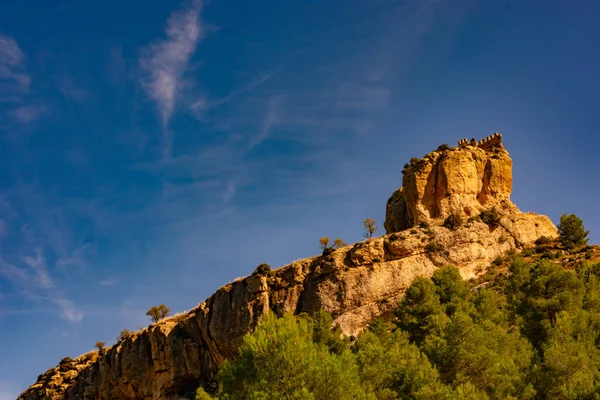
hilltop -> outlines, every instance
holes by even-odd
[[[457,266],[463,279],[482,279],[492,270],[502,268],[499,259],[508,253],[531,252],[540,237],[552,243],[558,236],[557,228],[547,216],[521,212],[510,199],[512,191],[512,161],[499,133],[480,141],[463,139],[454,147],[443,145],[421,158],[414,158],[404,167],[401,187],[393,192],[386,205],[386,234],[292,263],[272,271],[260,271],[226,285],[190,311],[158,322],[142,330],[120,338],[118,342],[103,353],[91,352],[74,359],[66,358],[56,367],[39,376],[37,382],[21,395],[19,399],[179,399],[192,393],[200,383],[211,379],[224,361],[235,356],[245,334],[252,331],[270,311],[280,316],[288,312],[313,314],[320,309],[329,312],[345,336],[356,336],[375,318],[390,316],[415,277],[431,275],[445,264]],[[599,256],[596,248],[589,250],[591,259]],[[580,257],[561,253],[557,257]],[[561,250],[548,248],[554,255]]]

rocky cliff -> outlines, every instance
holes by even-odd
[[[393,194],[387,206],[386,235],[339,249],[329,254],[299,261],[262,275],[253,275],[226,285],[191,311],[161,321],[122,339],[103,354],[91,352],[72,360],[66,358],[56,367],[39,376],[37,382],[21,395],[19,399],[171,399],[190,398],[199,383],[210,379],[224,359],[234,356],[244,334],[253,329],[266,313],[312,313],[320,309],[330,312],[346,335],[356,335],[371,319],[389,314],[415,276],[431,275],[436,268],[449,264],[458,265],[464,278],[474,277],[485,270],[495,258],[510,250],[520,250],[541,236],[556,237],[556,228],[547,217],[519,211],[510,201],[512,182],[512,162],[502,145],[500,136],[496,135],[483,142],[460,142],[457,148],[441,148],[408,166],[404,172],[403,186]],[[488,225],[478,218],[479,212],[495,206],[499,211],[499,221]],[[452,230],[442,226],[442,220],[453,212],[466,217],[462,225]]]
[[[424,222],[430,223],[448,217],[451,213],[467,218],[478,215],[480,211],[494,207],[501,214],[514,214],[520,211],[510,200],[512,189],[512,161],[502,142],[502,135],[497,133],[480,141],[462,139],[457,147],[440,146],[437,150],[429,153],[420,159],[414,158],[404,167],[402,186],[392,194],[387,204],[385,227],[388,233],[400,231]]]

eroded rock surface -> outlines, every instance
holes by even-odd
[[[502,135],[495,134],[479,142],[464,139],[459,142],[459,146],[451,148],[442,146],[404,168],[402,186],[392,194],[387,204],[385,227],[387,233],[397,232],[417,225],[422,222],[431,223],[438,220],[442,220],[452,214],[456,214],[466,218],[477,215],[482,211],[494,207],[502,214],[515,214],[520,211],[510,200],[512,189],[512,161],[502,142]]]

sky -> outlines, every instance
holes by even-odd
[[[318,238],[325,235],[352,243],[362,239],[362,220],[371,216],[382,226],[387,198],[401,183],[401,166],[412,156],[421,156],[442,144],[501,131],[514,163],[513,201],[523,210],[545,214],[557,223],[562,213],[574,213],[582,218],[594,244],[600,242],[600,218],[595,211],[598,199],[600,102],[599,1],[354,0],[293,0],[129,1],[17,0],[0,2],[0,343],[0,400],[12,399],[65,356],[75,357],[90,350],[98,339],[111,345],[122,328],[137,329],[147,325],[146,309],[163,302],[175,312],[192,309],[221,286],[249,273],[262,261],[277,267],[318,253]]]

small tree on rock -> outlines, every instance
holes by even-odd
[[[574,214],[569,215],[563,214],[560,219],[558,227],[561,243],[567,248],[572,248],[581,245],[587,245],[589,232],[585,230],[582,220]]]
[[[152,321],[155,323],[159,321],[169,315],[170,309],[163,304],[158,305],[160,306],[154,306],[147,311],[146,315],[151,317]]]
[[[319,240],[320,248],[323,250],[327,249],[330,241],[329,237],[321,237]]]
[[[105,347],[105,343],[102,341],[97,341],[95,345],[95,346],[98,350],[100,356],[104,355],[106,351]]]
[[[376,225],[376,221],[370,218],[366,218],[363,223],[365,230],[364,237],[367,238],[372,238],[373,235],[378,228]]]
[[[336,238],[333,245],[334,248],[338,249],[342,247],[347,246],[347,243],[345,242],[340,238]]]

